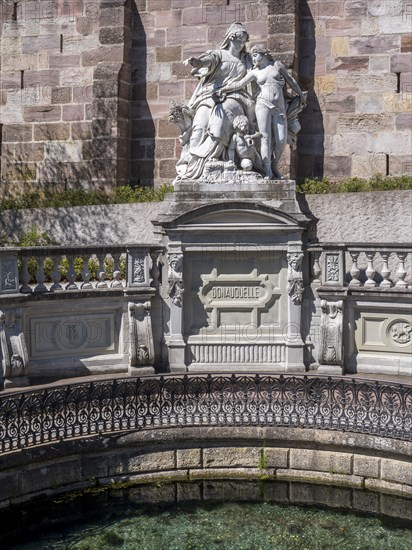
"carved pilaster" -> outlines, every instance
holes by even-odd
[[[320,343],[319,350],[319,372],[341,373],[343,362],[343,301],[330,302],[326,300],[321,300],[321,307]]]
[[[301,314],[302,298],[304,289],[302,269],[303,253],[301,249],[301,244],[292,244],[288,245],[287,259],[288,265],[287,288],[287,292],[289,296],[288,305],[288,322],[286,342],[287,344],[287,351],[286,370],[295,372],[304,371],[305,369],[303,361],[303,351],[304,345],[301,334]]]
[[[149,369],[149,372],[154,372],[153,363],[154,365],[154,345],[150,311],[151,307],[150,301],[143,301],[139,302],[129,302],[129,309],[130,345],[130,367],[129,371],[134,372],[136,368],[140,374],[144,368],[145,374]]]
[[[185,343],[183,337],[183,295],[184,291],[183,280],[183,255],[181,251],[167,253],[168,263],[168,294],[171,300],[170,307],[170,336],[167,343],[169,350],[169,360],[170,370],[173,372],[185,371]]]
[[[27,386],[29,383],[27,377],[29,362],[27,348],[24,335],[21,329],[21,311],[19,309],[6,312],[0,311],[0,347],[1,357],[2,377],[4,381],[4,388],[11,387]]]
[[[287,291],[290,298],[295,305],[301,305],[303,292],[304,289],[301,264],[303,259],[303,252],[299,251],[291,251],[287,253],[288,267],[288,284]]]
[[[169,269],[168,270],[168,294],[172,301],[176,306],[181,307],[183,302],[183,294],[184,290],[183,283],[183,253],[169,253],[168,256]]]
[[[152,276],[152,281],[149,285],[157,290],[155,291],[159,291],[160,285],[159,276],[160,278],[159,257],[161,252],[159,250],[155,251],[150,251],[150,256],[152,260],[152,264],[150,272],[151,278]]]

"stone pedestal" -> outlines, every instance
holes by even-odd
[[[294,181],[260,181],[211,183],[184,181],[176,184],[175,193],[166,197],[163,214],[154,222],[162,236],[166,250],[168,287],[167,314],[169,329],[166,339],[170,371],[239,371],[244,370],[301,372],[305,370],[303,361],[304,345],[301,334],[301,307],[304,282],[302,271],[303,246],[306,229],[310,221],[300,210],[296,198]]]

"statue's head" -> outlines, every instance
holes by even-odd
[[[246,42],[250,41],[249,40],[249,36],[245,28],[241,23],[235,22],[229,28],[225,36],[220,48],[223,49],[227,49],[230,43],[234,43],[235,41],[239,43],[239,48],[241,51],[245,49]]]
[[[266,59],[269,61],[273,61],[273,58],[271,52],[262,44],[257,44],[252,47],[251,51],[251,55],[254,66],[259,66],[262,59]]]
[[[243,132],[247,131],[249,127],[249,123],[248,118],[244,115],[240,115],[236,117],[235,118],[233,122],[233,127],[236,133],[239,130]]]

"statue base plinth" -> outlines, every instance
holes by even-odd
[[[163,222],[206,204],[228,202],[261,203],[279,210],[292,216],[300,221],[308,221],[308,217],[303,213],[296,197],[296,180],[270,180],[262,178],[243,182],[226,180],[213,183],[201,179],[195,180],[180,180],[175,182],[174,193],[166,194],[165,196],[163,213],[161,217]]]

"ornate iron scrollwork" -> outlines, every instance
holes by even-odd
[[[336,377],[253,374],[200,375],[131,377],[124,379],[94,381],[43,389],[24,393],[18,392],[0,396],[0,452],[5,453],[24,448],[87,436],[94,436],[102,432],[116,432],[178,426],[249,426],[257,425],[298,427],[355,432],[412,441],[412,386],[394,383]]]

